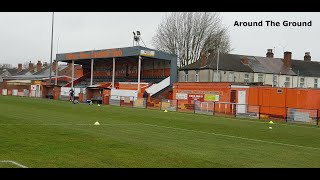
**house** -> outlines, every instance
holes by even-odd
[[[29,69],[22,69],[22,64],[18,64],[18,66],[17,73],[4,77],[5,80],[38,80],[43,81],[48,83],[49,82],[50,74],[50,66],[51,68],[52,66],[51,73],[52,83],[54,83],[56,75],[56,62],[54,61],[51,67],[50,65],[48,66],[45,62],[44,67],[40,61],[37,62],[36,67],[34,67],[34,64],[30,61],[28,68]],[[59,65],[58,70],[58,77],[59,85],[61,85],[62,86],[71,81],[72,71],[71,69],[72,63],[65,65]],[[82,67],[78,65],[76,66],[75,67],[75,78],[82,76]]]
[[[6,77],[15,75],[18,71],[16,68],[10,68],[12,69],[4,68],[0,68],[0,82],[3,82],[3,77]]]
[[[265,57],[247,55],[227,54],[220,54],[218,62],[217,54],[213,53],[207,56],[203,53],[198,61],[179,69],[179,82],[234,82],[246,84],[260,83],[274,87],[287,87],[292,88],[296,87],[309,88],[319,88],[320,72],[320,62],[315,61],[311,61],[311,57],[309,52],[305,52],[304,60],[298,60],[292,59],[292,52],[284,52],[283,58],[274,58],[273,55],[272,49],[268,49]],[[217,61],[218,63],[218,70],[217,67]]]
[[[58,82],[58,86],[63,86],[68,83],[72,80],[71,76],[72,72],[72,65],[61,65],[58,67],[56,67],[56,62],[54,62],[52,66],[48,66],[45,64],[43,67],[41,61],[38,61],[35,68],[31,60],[27,69],[22,69],[22,64],[18,64],[18,68],[16,74],[12,76],[7,76],[3,77],[3,81],[0,85],[0,87],[2,94],[15,95],[28,94],[30,90],[31,96],[39,97],[42,96],[41,91],[44,90],[44,85],[48,85],[50,77],[50,68],[52,67],[51,72],[51,83],[54,84],[56,76],[56,68],[58,68],[58,77],[57,75]],[[82,67],[78,65],[76,68],[77,71],[74,73],[76,74],[75,78],[82,76]]]

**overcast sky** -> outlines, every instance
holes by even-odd
[[[313,60],[320,61],[319,41],[320,39],[320,13],[308,13],[296,12],[292,13],[258,12],[221,12],[220,14],[224,25],[228,26],[233,51],[230,53],[248,55],[265,56],[267,49],[274,49],[275,57],[283,57],[283,51],[292,51],[292,57],[296,59],[303,59],[304,52],[310,52]],[[147,47],[153,48],[151,40],[155,33],[158,25],[166,14],[170,14],[165,12],[127,12],[110,13],[104,12],[96,13],[82,12],[84,13],[67,12],[57,12],[55,15],[53,56],[54,58],[56,53],[80,51],[99,49],[105,49],[132,46],[133,31],[137,30],[141,31],[141,36]],[[35,62],[39,60],[50,62],[51,34],[51,18],[52,13],[44,12],[25,12],[21,13],[13,12],[0,12],[0,19],[1,26],[0,31],[0,63],[9,63],[15,66],[26,61],[30,61]],[[244,22],[261,21],[266,21],[270,20],[281,22],[281,27],[269,27],[264,23],[262,27],[240,27],[234,26],[235,21]],[[296,22],[312,20],[312,27],[284,27],[282,21],[292,21]]]

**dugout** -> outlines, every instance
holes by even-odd
[[[59,100],[61,89],[62,86],[57,85],[43,84],[42,87],[42,96],[43,98],[47,98],[52,99]]]
[[[110,88],[111,83],[102,83],[104,84],[93,85],[86,88],[85,92],[86,93],[80,92],[79,96],[79,100],[83,102],[87,102],[87,100],[91,100],[94,104],[109,104]]]

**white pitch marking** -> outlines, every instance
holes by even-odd
[[[287,146],[295,147],[306,148],[317,150],[320,150],[320,148],[305,146],[289,144],[276,142],[260,140],[256,139],[247,138],[235,136],[222,134],[209,132],[200,131],[187,129],[179,128],[164,126],[155,125],[151,124],[141,123],[136,123],[134,124],[139,124],[148,126],[152,126],[156,127],[172,129],[179,130],[195,132],[200,133],[213,135],[217,136],[221,136],[226,137],[239,139],[251,141],[267,143],[272,144]]]
[[[320,148],[311,147],[305,146],[296,145],[283,143],[268,141],[261,140],[255,139],[247,138],[235,136],[222,134],[216,133],[207,132],[194,130],[188,129],[178,128],[166,126],[161,126],[152,124],[140,123],[132,123],[128,124],[100,124],[103,125],[112,125],[134,125],[134,124],[158,127],[171,129],[187,131],[196,132],[198,133],[209,134],[213,135],[226,137],[239,139],[251,141],[260,142],[266,143],[273,144],[281,145],[294,147],[307,148],[311,149],[320,150]],[[95,126],[92,124],[0,124],[1,125],[36,125],[34,126],[40,125],[38,126],[45,125],[51,126],[76,125],[90,125]]]
[[[21,126],[25,126],[23,125],[28,126],[72,126],[77,125],[75,126],[80,126],[85,125],[83,126],[89,125],[90,127],[90,125],[94,126],[94,124],[0,124],[0,126],[16,126],[14,125]],[[131,125],[134,123],[129,123],[131,124],[99,124],[102,125],[112,125],[110,126],[115,125]]]
[[[4,161],[0,161],[0,163],[11,163],[23,168],[28,168],[28,167],[18,163],[14,161],[8,160],[2,160]]]
[[[261,123],[265,124],[269,122],[267,122],[254,120],[255,119],[249,120],[237,118],[235,118],[223,117],[222,116],[220,117],[219,118],[231,120],[236,121],[242,121],[256,123]],[[277,125],[288,126],[293,126],[298,127],[305,128],[320,129],[318,126],[308,126],[298,125],[287,123],[277,123]],[[219,116],[214,116],[217,117]]]

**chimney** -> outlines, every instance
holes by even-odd
[[[268,49],[266,55],[266,57],[273,58],[274,56],[273,51],[272,53],[272,49]]]
[[[33,71],[34,67],[33,66],[33,62],[32,64],[30,60],[29,65],[28,71],[29,69],[29,71]]]
[[[203,51],[200,56],[200,59],[201,67],[203,67],[207,65],[207,58],[206,53],[203,52],[205,51]]]
[[[250,64],[249,63],[249,61],[247,57],[245,55],[242,59],[242,63],[246,65]]]
[[[42,65],[41,61],[38,61],[37,66],[37,72],[41,71],[42,69]]]
[[[311,59],[310,52],[305,52],[304,61],[311,61]]]
[[[284,60],[283,61],[285,66],[289,68],[291,68],[291,63],[292,57],[291,59],[292,53],[287,51],[285,52],[284,53]]]
[[[22,70],[22,64],[20,62],[18,65],[18,72],[21,72]]]
[[[52,64],[52,71],[55,72],[56,70],[56,61],[54,59],[54,62]]]

